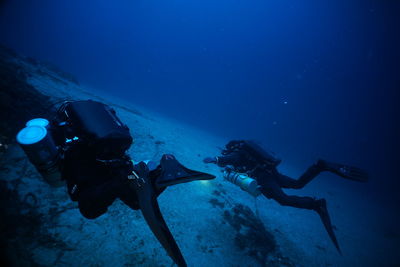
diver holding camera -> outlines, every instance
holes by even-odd
[[[64,102],[58,109],[54,118],[49,121],[41,118],[30,120],[17,136],[17,140],[30,160],[50,185],[59,186],[66,183],[71,200],[78,202],[79,210],[84,217],[91,219],[97,218],[106,212],[108,207],[118,198],[134,210],[140,210],[152,231],[169,255],[178,266],[187,266],[183,256],[164,220],[158,205],[157,198],[168,186],[198,180],[204,180],[215,179],[213,175],[188,169],[178,162],[174,156],[169,154],[163,155],[159,164],[152,162],[140,162],[135,164],[126,153],[133,141],[128,127],[121,122],[113,109],[103,103],[89,100],[83,101]]]
[[[281,205],[312,210],[317,212],[337,250],[341,253],[339,245],[332,226],[325,199],[317,199],[310,197],[291,196],[284,193],[282,188],[300,189],[310,182],[322,172],[326,171],[331,172],[343,178],[359,182],[368,182],[368,177],[367,173],[358,168],[346,165],[321,160],[309,167],[303,175],[298,179],[294,179],[280,173],[277,168],[281,161],[273,156],[253,141],[245,140],[235,140],[229,142],[222,152],[222,156],[212,157],[208,157],[203,160],[206,163],[213,163],[225,168],[224,175],[225,179],[239,186],[244,190],[256,197],[261,194],[269,199],[273,199]]]

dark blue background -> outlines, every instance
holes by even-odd
[[[0,5],[0,42],[23,54],[54,63],[77,77],[82,84],[124,98],[132,103],[139,104],[224,137],[255,138],[262,141],[286,160],[298,166],[306,166],[319,156],[358,165],[368,169],[372,175],[371,189],[387,194],[387,189],[398,187],[399,149],[399,122],[398,93],[400,82],[398,25],[399,5],[397,1],[285,1],[213,0],[191,1],[187,0],[161,1],[81,1],[77,0],[59,1],[35,1],[9,0]]]

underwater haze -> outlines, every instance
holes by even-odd
[[[283,160],[283,165],[298,175],[319,158],[350,164],[367,170],[370,175],[370,183],[359,185],[328,177],[328,184],[337,184],[361,192],[366,201],[378,202],[384,217],[391,224],[398,221],[400,206],[399,146],[400,34],[399,23],[400,1],[353,1],[239,0],[178,0],[162,1],[122,0],[118,1],[42,0],[7,0],[0,3],[0,43],[26,56],[49,62],[74,75],[81,85],[155,112],[225,139],[255,139]]]
[[[397,181],[399,122],[398,94],[400,74],[399,61],[399,29],[398,25],[399,3],[395,1],[204,1],[45,1],[13,0],[2,3],[0,20],[1,42],[25,55],[48,61],[75,75],[81,83],[166,115],[226,137],[243,139],[252,138],[260,141],[286,160],[299,164],[310,164],[315,157],[328,157],[367,167],[382,187],[388,189],[399,186]]]

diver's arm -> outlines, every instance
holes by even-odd
[[[204,162],[207,163],[214,163],[218,165],[220,167],[224,167],[228,165],[238,165],[240,162],[242,158],[242,157],[241,153],[237,152],[233,152],[228,155],[222,156],[218,156],[214,158],[208,158],[204,159]]]

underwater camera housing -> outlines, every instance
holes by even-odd
[[[94,151],[98,159],[110,160],[122,157],[132,144],[133,140],[130,134],[129,129],[125,124],[123,124],[117,116],[115,110],[108,106],[102,103],[90,100],[82,101],[68,102],[58,113],[59,120],[66,123],[66,127],[68,131],[68,135],[77,137],[91,149]]]
[[[129,132],[129,128],[120,121],[113,109],[106,105],[92,100],[85,101],[64,102],[58,110],[53,120],[49,121],[45,119],[39,118],[34,119],[27,122],[25,127],[17,134],[17,141],[23,149],[31,162],[41,174],[47,183],[53,186],[60,186],[64,184],[61,178],[61,171],[63,163],[64,152],[76,144],[84,145],[93,150],[97,158],[103,160],[111,160],[123,157],[133,141]]]

